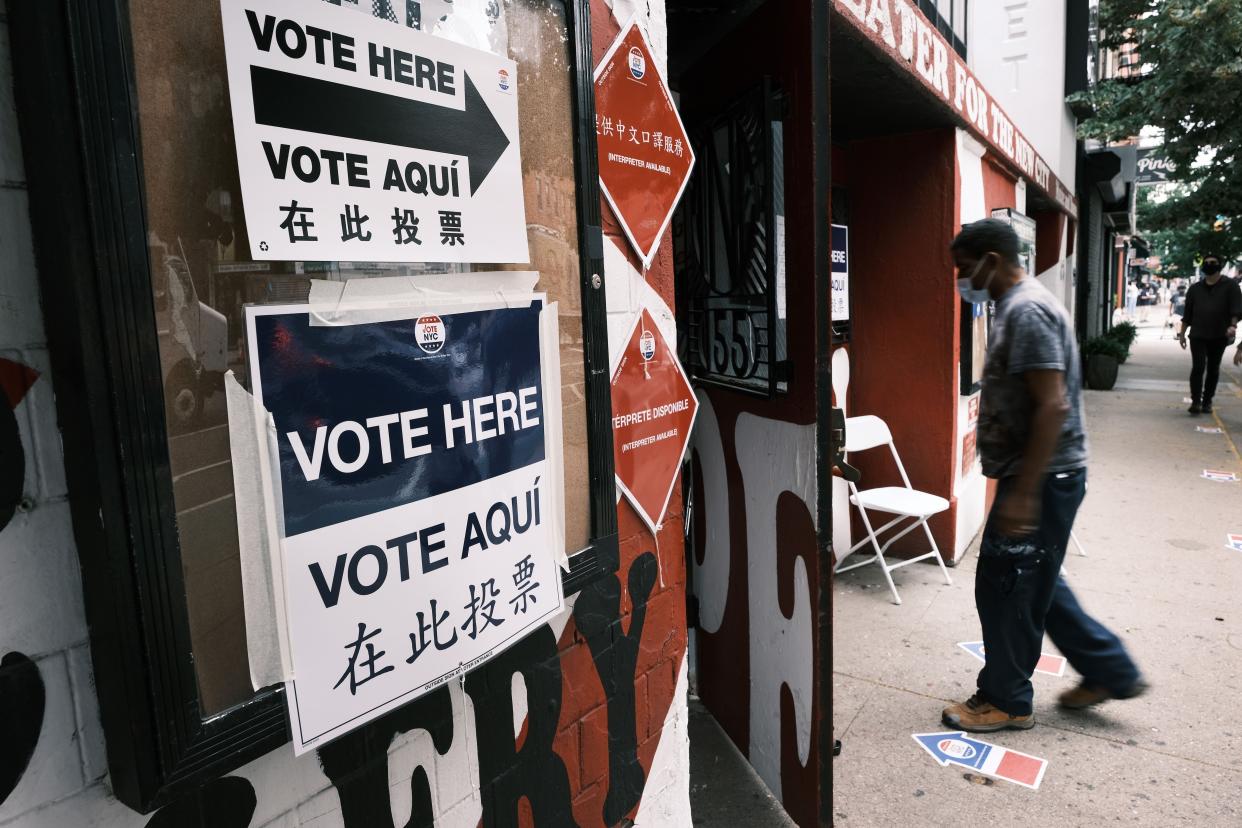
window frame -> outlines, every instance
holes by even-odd
[[[127,806],[146,813],[290,741],[283,685],[261,689],[245,702],[208,718],[202,717],[177,531],[151,280],[136,87],[128,1],[11,3],[9,12],[16,95],[28,180],[35,252],[56,389],[56,399],[95,675],[113,792]],[[562,581],[567,595],[619,568],[601,219],[596,146],[589,0],[562,0],[570,40],[579,255],[587,407],[590,543],[572,557]]]

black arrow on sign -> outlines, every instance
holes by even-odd
[[[464,110],[438,105],[257,66],[251,66],[251,79],[256,123],[264,125],[466,156],[468,160],[471,196],[477,191],[510,142],[469,76],[465,74]]]

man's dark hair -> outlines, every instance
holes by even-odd
[[[1015,265],[1019,263],[1020,242],[1016,233],[1008,223],[999,219],[987,218],[965,225],[951,243],[950,249],[954,251],[960,250],[979,260],[989,253],[997,253],[1004,261]]]

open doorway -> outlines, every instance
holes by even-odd
[[[828,375],[823,343],[827,341],[827,244],[826,97],[826,15],[824,4],[770,0],[766,2],[668,3],[670,75],[699,164],[673,222],[680,357],[695,385],[700,407],[685,476],[693,685],[704,715],[709,715],[792,820],[803,826],[822,824],[827,806],[830,733],[820,731],[831,689],[822,678],[830,571],[826,553],[831,524],[825,501],[829,488],[823,465]],[[696,733],[692,727],[692,790]]]

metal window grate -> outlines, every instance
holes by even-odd
[[[967,54],[967,28],[969,0],[917,0],[917,6],[945,39],[949,41],[956,53],[965,61]]]
[[[678,338],[682,361],[697,382],[724,386],[765,397],[787,390],[788,364],[785,351],[784,244],[783,133],[780,96],[768,79],[761,87],[700,128],[690,134],[700,166],[689,185],[675,224],[678,316],[685,321]]]

